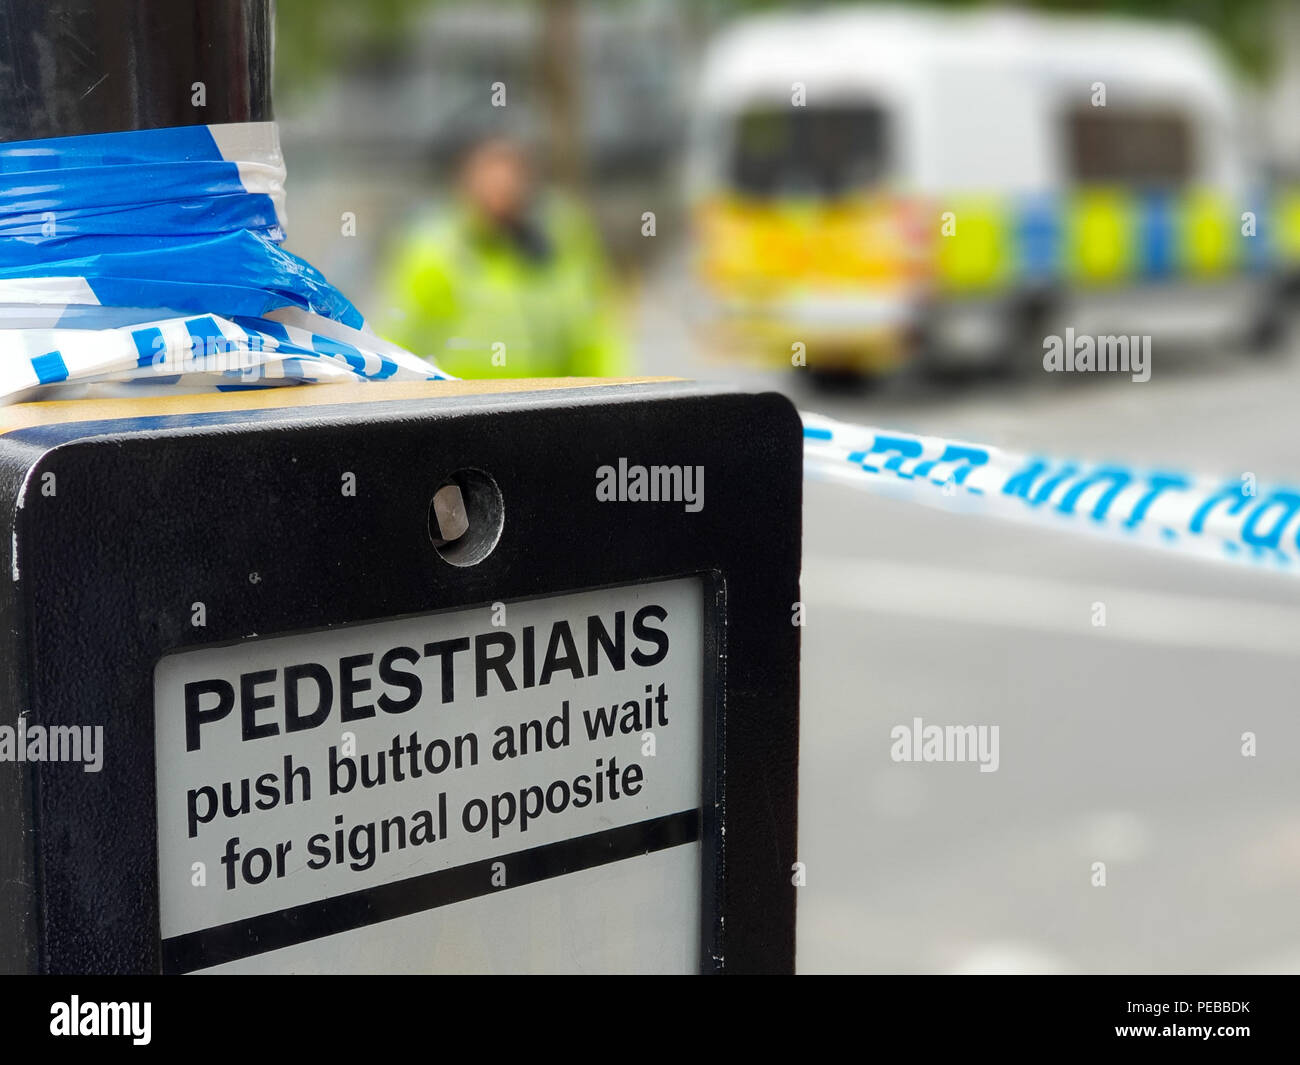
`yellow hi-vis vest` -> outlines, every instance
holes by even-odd
[[[462,204],[451,207],[418,228],[401,244],[387,280],[379,332],[456,376],[466,378],[580,376],[618,376],[626,373],[624,348],[614,324],[605,261],[595,232],[577,206],[552,198],[537,211],[538,247],[529,247],[486,224]]]

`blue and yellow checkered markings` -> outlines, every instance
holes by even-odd
[[[1300,264],[1300,187],[1281,190],[1272,198],[1271,203],[1274,222],[1274,244],[1279,260],[1285,264],[1292,265]]]
[[[1193,277],[1208,277],[1219,276],[1236,268],[1241,257],[1239,212],[1226,197],[1212,192],[1196,191],[1184,198],[1180,205],[1179,229],[1180,247],[1184,262],[1184,272]]]
[[[1156,191],[1141,194],[1138,221],[1138,274],[1145,279],[1162,279],[1175,276],[1179,270],[1178,223],[1176,198],[1169,193]]]
[[[1118,190],[1090,189],[1071,193],[1065,205],[1065,276],[1071,280],[1084,285],[1102,285],[1124,281],[1133,275],[1136,259],[1137,205],[1131,196]]]
[[[1203,187],[1178,190],[1124,186],[1087,186],[1061,191],[1047,191],[1021,195],[956,193],[926,200],[924,217],[932,227],[915,243],[915,277],[931,280],[941,292],[960,295],[1004,292],[1017,286],[1065,283],[1084,288],[1104,288],[1138,283],[1222,278],[1246,270],[1271,270],[1289,262],[1300,265],[1300,188],[1290,193],[1255,187],[1238,196]],[[768,240],[770,254],[761,256],[778,280],[807,282],[806,263],[791,240],[793,210],[771,208],[757,210],[735,220],[734,232]],[[842,268],[842,280],[868,287],[893,276],[886,267],[874,275],[849,256],[831,256]],[[859,226],[854,241],[894,240]],[[806,225],[828,224],[816,216]]]
[[[1066,281],[1089,288],[1143,281],[1221,277],[1237,270],[1267,268],[1280,257],[1300,262],[1300,196],[1265,198],[1253,193],[1243,204],[1209,189],[1181,192],[1095,187],[1059,194],[1041,194],[1014,201],[989,197],[955,200],[943,207],[955,215],[955,231],[939,240],[935,267],[937,280],[949,292],[995,290],[1011,283]],[[1253,232],[1249,232],[1244,212],[1253,209]]]
[[[1015,267],[1015,249],[1013,245],[1013,214],[1010,203],[998,198],[982,197],[954,201],[950,209],[955,217],[955,228],[951,235],[943,236],[938,245],[936,268],[940,283],[951,290],[968,291],[995,289],[1010,280]]]
[[[1268,270],[1280,263],[1282,258],[1278,242],[1279,221],[1268,191],[1256,189],[1250,194],[1237,217],[1241,261],[1243,268],[1254,271]],[[1246,211],[1253,217],[1253,235],[1247,232]]]
[[[1023,281],[1051,281],[1060,275],[1063,252],[1063,230],[1060,198],[1053,195],[1043,195],[1030,198],[1023,202],[1015,220],[1014,246],[1018,265],[1018,278]]]

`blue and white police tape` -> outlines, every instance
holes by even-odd
[[[0,144],[0,401],[135,392],[154,386],[182,391],[229,390],[346,379],[443,379],[435,366],[369,332],[356,308],[311,265],[284,250],[283,164],[274,123],[250,123],[103,134]],[[842,424],[805,414],[806,465],[808,474],[950,507],[978,506],[1021,518],[1052,517],[1205,554],[1247,558],[1288,567],[1300,558],[1300,493],[1284,488],[1255,492],[1249,479],[1217,481],[1181,474],[1025,457],[971,444]]]
[[[816,414],[804,413],[805,473],[811,478],[836,482],[949,509],[985,511],[1018,520],[1067,522],[1080,530],[1102,532],[1211,557],[1254,562],[1300,571],[1300,489],[1281,486],[1261,487],[1250,473],[1219,479],[1165,470],[1146,471],[1113,463],[1097,464],[1021,455],[982,445],[840,423]]]
[[[283,164],[274,122],[135,131],[0,144],[0,402],[159,387],[190,391],[271,386],[338,379],[439,379],[446,376],[429,363],[369,332],[358,310],[310,264],[284,250]]]

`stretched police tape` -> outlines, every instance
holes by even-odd
[[[803,413],[806,475],[956,510],[976,509],[1020,520],[1054,520],[1087,531],[1101,532],[1211,557],[1250,561],[1285,568],[1300,560],[1300,489],[1278,486],[1260,489],[1251,473],[1221,480],[1168,470],[1142,470],[1114,463],[1094,464],[1023,455],[977,444],[840,423],[816,414]]]
[[[337,379],[440,379],[448,376],[430,363],[368,332],[359,311],[313,267],[284,250],[283,166],[275,123],[247,123],[69,137],[0,145],[0,403],[162,387],[186,392],[260,388]],[[976,508],[1022,519],[1051,519],[1196,553],[1288,567],[1300,557],[1300,491],[1278,486],[1261,492],[1249,475],[1227,481],[1111,464],[1094,465],[1018,455],[981,445],[849,425],[807,413],[804,418],[807,474],[954,509]]]

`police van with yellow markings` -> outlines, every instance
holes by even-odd
[[[728,342],[714,347],[808,367],[815,374],[884,372],[923,354],[940,362],[1034,361],[1025,345],[1069,324],[1077,333],[1154,335],[1173,341],[1213,338],[1220,343],[1259,343],[1275,335],[1281,322],[1281,279],[1300,262],[1300,194],[1264,188],[1251,154],[1235,81],[1207,41],[1192,29],[1168,24],[1000,12],[946,13],[874,9],[761,16],[742,21],[714,42],[705,61],[689,166],[695,227],[694,266],[708,295],[706,321]]]

